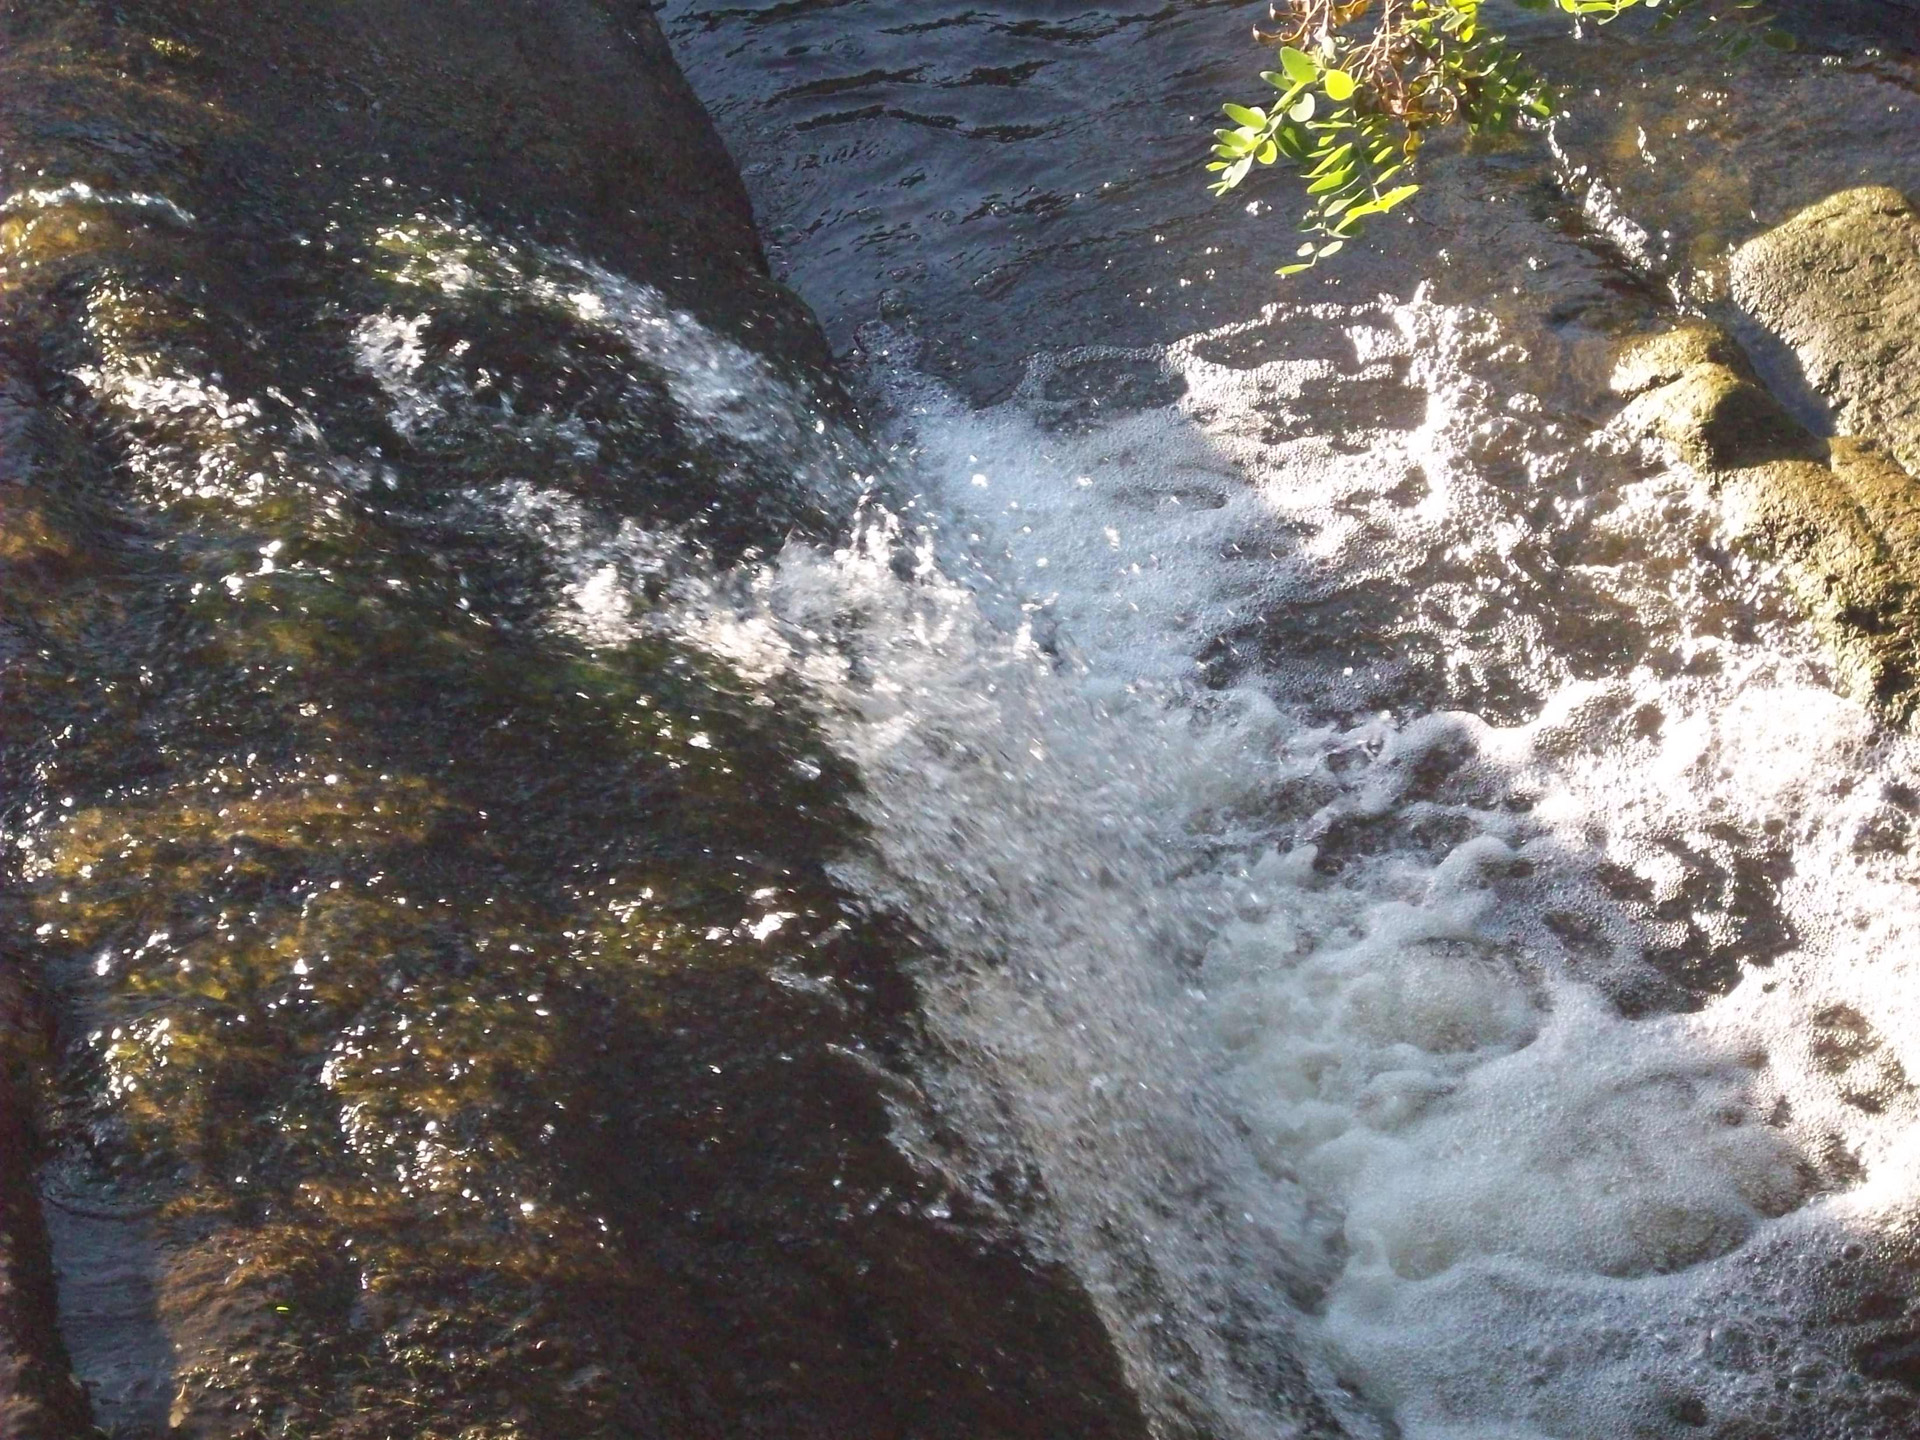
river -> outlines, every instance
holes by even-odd
[[[1741,53],[1506,14],[1568,101],[1547,132],[1431,152],[1418,203],[1309,277],[1275,279],[1294,246],[1282,184],[1211,202],[1198,168],[1217,101],[1251,93],[1250,5],[1066,8],[1047,0],[669,0],[660,21],[719,134],[703,123],[648,20],[592,6],[63,4],[0,16],[9,189],[1,214],[0,982],[36,1028],[1,1059],[28,1091],[62,1343],[36,1342],[117,1440],[586,1440],[712,1436],[1232,1440],[1896,1440],[1920,1425],[1920,747],[1843,691],[1781,574],[1734,542],[1711,478],[1629,428],[1608,382],[1620,342],[1702,315],[1732,325],[1730,247],[1850,184],[1920,189],[1920,80],[1896,3],[1794,12],[1801,50]],[[761,274],[732,152],[774,270],[821,321]],[[4,1210],[0,1259],[42,1242]]]

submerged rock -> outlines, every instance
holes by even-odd
[[[847,901],[831,866],[861,833],[802,694],[772,692],[643,624],[665,583],[839,524],[866,458],[805,310],[765,276],[740,188],[644,7],[622,0],[26,2],[0,14],[0,367],[25,378],[0,504],[1,956],[52,992],[60,1029],[48,1185],[101,1223],[65,1250],[66,1320],[102,1425],[135,1437],[482,1440],[727,1436],[1139,1436],[1144,1426],[1085,1294],[1015,1237],[1025,1180],[996,1176],[991,1195],[955,1180],[902,1060],[919,1043],[907,966],[923,949],[906,924]],[[138,1273],[140,1295],[102,1347],[93,1302],[104,1265]],[[916,1164],[893,1141],[900,1125],[928,1134]],[[0,1316],[0,1351],[31,1335]]]

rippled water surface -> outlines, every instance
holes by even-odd
[[[991,1205],[891,1143],[890,1130],[926,1108],[896,1062],[920,1030],[899,961],[922,947],[908,919],[867,905],[826,869],[864,825],[845,803],[851,777],[790,683],[743,675],[690,632],[614,624],[611,609],[807,536],[831,544],[875,468],[792,304],[755,272],[743,204],[697,153],[712,140],[644,37],[530,7],[379,8],[337,28],[323,7],[59,4],[1,15],[0,400],[0,951],[45,1020],[5,1062],[45,1090],[36,1157],[8,1143],[7,1186],[40,1168],[66,1344],[31,1334],[48,1366],[71,1361],[112,1435],[458,1440],[764,1434],[1126,1434],[1139,1428],[1083,1301]],[[631,140],[634,126],[681,126],[688,174]],[[10,1267],[35,1243],[8,1208],[0,1236]],[[647,183],[628,193],[597,170],[611,159]],[[23,1339],[9,1309],[0,1351]]]

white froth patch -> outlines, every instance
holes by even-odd
[[[1787,636],[1737,643],[1714,631],[1687,569],[1712,521],[1685,472],[1622,479],[1587,566],[1628,603],[1674,622],[1672,659],[1596,680],[1558,673],[1538,615],[1505,595],[1539,489],[1581,490],[1609,462],[1512,397],[1513,343],[1485,318],[1418,302],[1315,317],[1344,328],[1360,370],[1398,365],[1423,399],[1411,428],[1354,432],[1340,364],[1286,357],[1242,368],[1202,358],[1226,331],[1148,357],[1186,382],[1180,401],[1077,429],[1048,427],[1044,370],[1007,405],[973,414],[911,379],[896,390],[923,493],[900,515],[871,508],[838,552],[800,546],[742,576],[656,567],[670,599],[651,611],[633,602],[657,537],[608,531],[531,486],[493,498],[546,538],[569,580],[563,625],[599,644],[662,625],[756,676],[790,675],[810,686],[835,745],[858,767],[873,845],[841,866],[856,891],[909,913],[943,948],[922,996],[953,1065],[928,1083],[981,1147],[1037,1166],[1047,1188],[1050,1241],[1079,1268],[1149,1402],[1199,1398],[1223,1435],[1271,1436],[1308,1422],[1310,1390],[1357,1435],[1381,1434],[1384,1414],[1408,1440],[1560,1440],[1693,1433],[1698,1414],[1845,1435],[1847,1340],[1808,1312],[1828,1257],[1891,1232],[1920,1187],[1913,1092],[1920,915],[1904,786],[1920,777],[1914,754],[1821,684],[1818,659]],[[1462,665],[1529,652],[1552,697],[1531,723],[1501,729],[1464,714],[1308,720],[1269,676],[1205,689],[1199,651],[1238,624],[1358,582],[1422,595]],[[1738,951],[1751,906],[1734,873],[1764,850],[1774,868],[1763,893],[1789,940],[1694,1013],[1628,1020],[1597,989],[1664,945]],[[1256,1383],[1225,1338],[1229,1329],[1299,1373]],[[1585,951],[1550,921],[1564,909],[1596,926]],[[1518,490],[1495,478],[1524,455]]]
[[[103,191],[83,181],[71,181],[57,186],[25,187],[0,200],[0,213],[19,214],[79,207],[141,212],[163,218],[183,228],[196,224],[193,215],[167,196],[139,191]]]
[[[761,356],[705,327],[655,288],[558,249],[511,244],[478,228],[423,219],[385,230],[375,238],[396,280],[409,287],[428,310],[478,304],[543,311],[624,343],[633,359],[657,371],[667,383],[677,418],[695,441],[749,450],[765,476],[789,475],[834,494],[844,489],[841,456],[805,397]],[[410,435],[473,408],[472,397],[453,376],[435,371],[421,342],[430,314],[389,312],[366,317],[355,330],[355,351],[361,367],[390,396],[395,426]],[[539,418],[495,414],[485,417],[496,422],[529,424]]]

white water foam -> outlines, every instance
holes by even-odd
[[[1906,1254],[1914,1197],[1915,867],[1908,835],[1918,757],[1828,690],[1818,658],[1768,615],[1764,576],[1740,598],[1762,608],[1758,634],[1727,625],[1696,573],[1715,526],[1698,484],[1683,470],[1576,443],[1509,382],[1522,356],[1490,320],[1418,301],[1286,317],[1346,332],[1347,356],[1235,367],[1206,360],[1220,334],[1140,357],[1185,381],[1180,402],[1074,430],[1048,410],[1049,363],[1008,403],[979,414],[898,375],[893,398],[921,492],[913,504],[867,511],[842,550],[799,546],[745,573],[675,576],[658,603],[631,576],[660,573],[660,538],[598,521],[530,477],[476,499],[549,545],[567,597],[558,624],[600,645],[662,626],[754,674],[798,676],[861,780],[872,845],[842,866],[858,893],[909,914],[941,947],[922,979],[925,1008],[949,1055],[930,1083],[983,1149],[1033,1162],[1044,1180],[1050,1239],[1081,1271],[1149,1403],[1224,1435],[1279,1436],[1327,1428],[1417,1440],[1765,1433],[1832,1437],[1900,1434],[1896,1392],[1859,1375],[1848,1350],[1872,1284]],[[1525,664],[1549,697],[1531,721],[1503,727],[1458,713],[1337,714],[1305,667],[1205,685],[1202,652],[1241,622],[1281,617],[1342,586],[1376,589],[1387,612],[1426,604],[1450,665]],[[1542,491],[1589,519],[1576,569],[1660,631],[1661,643],[1598,679],[1553,652],[1550,617],[1519,575]],[[1426,403],[1412,428],[1351,432],[1339,388],[1395,360]],[[1612,999],[1687,964],[1728,972],[1694,988],[1695,1009],[1628,1019]]]
[[[1284,1434],[1309,1411],[1256,1392],[1256,1371],[1222,1331],[1289,1339],[1355,1431],[1381,1410],[1409,1437],[1683,1434],[1732,1415],[1806,1434],[1867,1434],[1843,1332],[1819,1326],[1821,1267],[1893,1232],[1913,1193],[1910,1095],[1896,1049],[1913,986],[1911,864],[1859,839],[1891,824],[1914,757],[1823,686],[1811,656],[1701,641],[1719,673],[1566,682],[1534,723],[1504,731],[1459,714],[1314,725],[1257,678],[1218,694],[1191,685],[1198,646],[1242,609],[1280,606],[1354,546],[1383,571],[1477,505],[1473,433],[1490,420],[1458,383],[1436,389],[1425,426],[1344,458],[1309,443],[1260,485],[1236,485],[1217,443],[1172,414],[1130,417],[1078,441],[1036,432],[1017,403],[984,417],[937,411],[918,417],[933,511],[916,586],[897,581],[888,543],[787,559],[708,639],[745,666],[786,654],[827,699],[868,787],[877,854],[851,878],[931,928],[953,960],[928,981],[928,1004],[950,1043],[986,1089],[979,1117],[1010,1107],[1061,1211],[1063,1241],[1103,1299],[1146,1390],[1203,1385],[1216,1418],[1247,1434]],[[1800,944],[1694,1015],[1623,1019],[1544,916],[1585,912],[1628,952],[1654,942],[1593,880],[1604,857],[1710,933],[1743,919],[1722,897],[1688,895],[1688,852],[1728,846],[1725,834],[1777,836],[1786,853],[1779,904]],[[1352,818],[1404,835],[1425,813],[1464,834],[1443,852],[1402,841],[1323,877],[1313,839]],[[1390,490],[1415,457],[1435,486],[1392,538],[1382,507],[1343,517],[1355,498]],[[1193,387],[1187,409],[1233,407],[1223,389],[1297,386],[1281,365],[1246,382],[1177,355]],[[1309,543],[1280,560],[1274,513],[1328,517]],[[1320,804],[1278,826],[1265,818],[1302,787]],[[1459,317],[1402,315],[1416,346]],[[1460,784],[1436,796],[1422,775],[1437,755]],[[1497,524],[1481,532],[1481,565],[1503,544]],[[1521,816],[1499,802],[1521,789],[1539,797]],[[831,633],[859,655],[853,664],[820,644]],[[1856,911],[1889,932],[1862,944]],[[1686,481],[1656,481],[1669,508]]]

